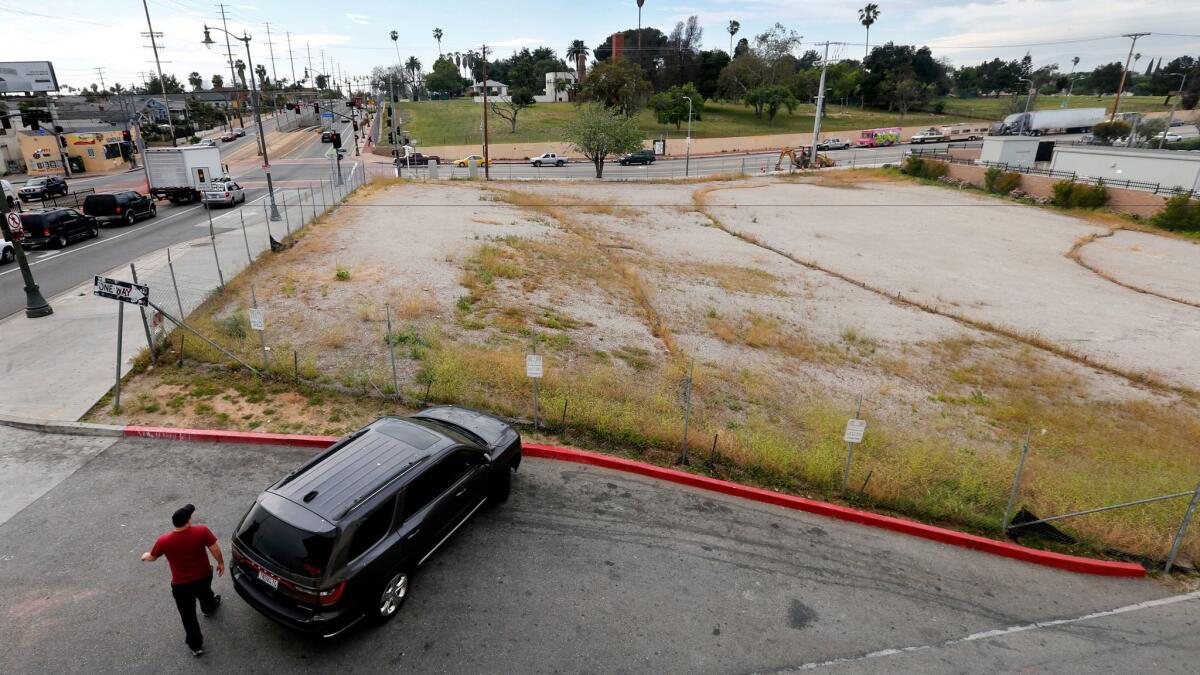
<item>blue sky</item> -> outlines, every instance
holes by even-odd
[[[306,42],[318,71],[322,53],[348,74],[365,75],[374,66],[396,61],[388,31],[399,30],[401,57],[416,56],[428,68],[439,54],[431,32],[435,26],[444,30],[443,51],[464,51],[486,42],[502,56],[521,46],[546,45],[561,51],[576,37],[595,47],[610,33],[637,25],[635,0],[543,0],[424,2],[365,0],[354,3],[317,2],[309,0],[235,0],[228,5],[231,30],[251,32],[254,59],[271,69],[264,23],[270,20],[277,75],[291,79],[285,34],[290,32],[298,76],[308,61]],[[889,41],[929,45],[958,65],[995,57],[1018,58],[1028,50],[1038,65],[1058,62],[1066,70],[1072,56],[1081,56],[1080,69],[1124,58],[1130,42],[1118,35],[1133,31],[1200,33],[1200,3],[1181,0],[1153,3],[1106,0],[990,0],[972,3],[959,0],[881,0],[882,13],[871,32],[871,44]],[[124,0],[105,6],[93,1],[59,0],[51,6],[21,4],[0,0],[0,60],[53,60],[61,82],[83,87],[98,79],[94,67],[105,67],[105,83],[137,81],[154,67],[142,33],[148,29],[140,0]],[[739,37],[751,37],[778,21],[805,36],[803,49],[820,40],[853,43],[831,49],[833,57],[861,57],[864,31],[857,21],[858,0],[646,0],[642,23],[669,32],[674,23],[695,13],[702,22],[705,48],[728,48],[727,21],[741,21]],[[149,0],[155,30],[164,33],[163,70],[183,78],[194,69],[208,80],[215,71],[229,77],[221,49],[201,47],[203,23],[220,24],[216,6],[203,0]],[[1200,55],[1200,37],[1153,35],[1139,40],[1137,51],[1147,58]],[[235,42],[236,58],[245,53]]]

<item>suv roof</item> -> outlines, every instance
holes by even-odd
[[[384,417],[309,461],[267,491],[306,509],[330,522],[338,522],[347,516],[359,505],[414,467],[452,445],[456,445],[456,440],[431,425],[427,426],[410,419]]]

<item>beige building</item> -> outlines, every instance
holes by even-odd
[[[126,167],[127,163],[122,153],[122,129],[114,129],[92,132],[69,132],[61,134],[67,158],[79,158],[85,173],[109,171]],[[56,140],[53,134],[44,129],[37,131],[17,131],[22,154],[29,176],[64,174],[61,155],[56,146]]]

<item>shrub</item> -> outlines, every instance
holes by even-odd
[[[1098,208],[1106,204],[1109,198],[1107,191],[1102,182],[1092,186],[1067,180],[1053,184],[1054,202],[1057,206],[1064,208],[1086,208],[1093,209]]]
[[[1152,220],[1153,224],[1164,229],[1175,231],[1200,231],[1200,203],[1192,201],[1188,194],[1180,194],[1167,200],[1162,211],[1155,215]]]
[[[901,169],[902,173],[916,177],[930,179],[937,179],[948,174],[948,166],[943,162],[931,160],[927,160],[917,157],[908,157],[905,161]]]
[[[985,189],[989,192],[1000,194],[1008,194],[1020,187],[1021,179],[1019,174],[1010,172],[1004,172],[997,168],[993,167],[986,170],[984,177]]]

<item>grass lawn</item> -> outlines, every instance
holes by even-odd
[[[893,112],[841,106],[831,103],[822,124],[823,131],[854,131],[874,127],[940,125],[971,118],[1001,119],[1006,112],[1007,99],[946,99],[946,115],[916,112],[903,116]],[[481,138],[480,105],[464,99],[445,101],[400,103],[405,126],[420,146],[477,144]],[[707,104],[702,120],[693,120],[692,135],[697,138],[714,138],[812,132],[815,105],[801,105],[794,114],[780,113],[772,123],[754,116],[752,109],[736,104],[714,102]],[[494,115],[489,117],[489,130],[493,143],[519,143],[561,140],[562,129],[574,113],[574,103],[540,103],[520,112],[516,134],[512,132],[508,122]],[[678,129],[673,125],[658,124],[652,112],[648,110],[640,114],[639,123],[647,138],[680,138],[686,135],[686,125]],[[1122,97],[1122,111],[1147,111],[1166,110],[1161,97]],[[1112,99],[1081,95],[1070,97],[1070,107],[1111,107]],[[1036,109],[1057,109],[1063,97],[1042,96],[1038,99]]]
[[[993,120],[998,120],[1009,114],[1010,98],[993,98],[960,99],[952,98],[944,99],[944,109],[947,114],[951,114]],[[1099,97],[1092,95],[1074,95],[1069,98],[1064,96],[1039,96],[1032,108],[1036,110],[1060,109],[1065,100],[1070,108],[1104,108],[1111,111],[1113,96]],[[1164,97],[1154,96],[1122,96],[1120,107],[1122,112],[1145,112],[1168,111],[1169,105],[1163,105]],[[1019,102],[1023,108],[1025,97],[1020,97]]]

